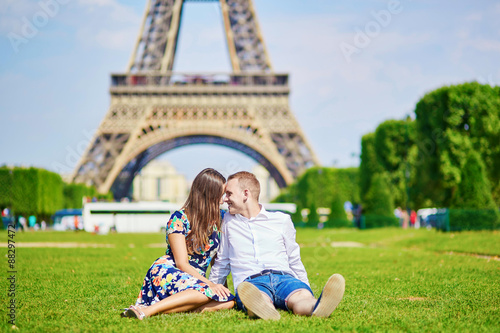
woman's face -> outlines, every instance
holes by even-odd
[[[226,184],[224,184],[223,187],[223,191],[221,197],[219,201],[219,205],[222,205],[223,204],[225,200]]]

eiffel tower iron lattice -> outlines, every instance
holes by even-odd
[[[267,169],[281,188],[289,184],[308,167],[319,164],[289,106],[288,74],[273,73],[251,0],[217,0],[220,4],[232,68],[232,73],[189,74],[172,72],[184,2],[189,0],[149,0],[146,8],[141,28],[126,74],[111,74],[111,105],[87,149],[76,167],[72,176],[73,181],[95,185],[99,192],[112,191],[117,199],[128,195],[133,179],[144,166],[158,156],[174,148],[196,144],[215,144],[235,149],[253,158]]]

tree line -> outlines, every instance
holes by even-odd
[[[401,120],[388,120],[378,125],[375,131],[364,135],[361,140],[361,160],[359,169],[318,168],[309,170],[278,197],[277,201],[289,200],[296,203],[298,208],[339,207],[333,200],[348,200],[362,205],[367,226],[395,225],[394,212],[395,207],[414,210],[431,207],[441,207],[450,208],[450,219],[468,228],[500,228],[500,217],[498,211],[500,204],[500,88],[473,82],[443,87],[428,93],[415,106],[415,121],[411,117]],[[346,172],[351,176],[344,178],[336,176]]]

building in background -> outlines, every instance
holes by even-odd
[[[189,185],[184,175],[178,174],[176,169],[166,160],[153,160],[145,166],[137,176],[133,179],[133,199],[137,201],[165,201],[182,204],[184,203],[187,197],[189,189]]]
[[[262,165],[258,164],[252,170],[252,172],[260,182],[261,190],[259,201],[263,203],[269,203],[273,199],[279,195],[280,190],[277,184],[266,169]]]

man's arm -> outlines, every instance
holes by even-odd
[[[230,271],[229,250],[228,246],[227,227],[223,220],[221,236],[218,252],[210,272],[209,280],[214,283],[221,284],[225,284]]]
[[[303,264],[301,260],[300,253],[300,248],[296,241],[296,231],[289,215],[288,214],[285,222],[283,239],[284,239],[284,243],[288,257],[288,263],[290,268],[301,281],[309,285],[309,282],[307,277],[307,273]]]

